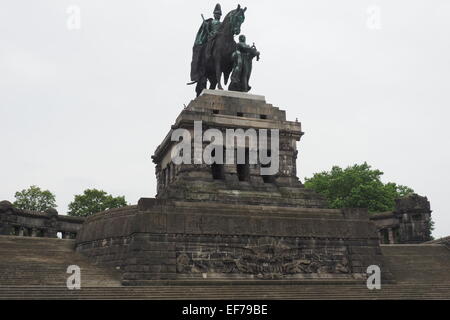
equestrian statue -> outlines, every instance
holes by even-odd
[[[226,15],[222,22],[220,21],[222,13],[220,4],[216,4],[213,13],[214,18],[205,19],[201,14],[203,21],[197,33],[193,47],[193,52],[190,77],[192,81],[187,85],[196,84],[196,93],[198,97],[206,87],[209,81],[209,89],[216,89],[223,90],[221,82],[222,73],[224,77],[224,84],[227,84],[231,73],[232,75],[231,83],[228,90],[248,92],[251,87],[247,84],[251,73],[252,58],[256,56],[259,61],[259,53],[253,44],[252,48],[245,43],[245,37],[241,36],[237,45],[233,37],[240,34],[241,30],[241,25],[245,19],[245,12],[247,8],[243,8],[239,5],[233,10]]]

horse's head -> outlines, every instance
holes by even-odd
[[[240,28],[245,19],[245,12],[247,8],[246,7],[242,9],[240,5],[238,5],[237,9],[236,9],[229,13],[231,13],[230,21],[232,33],[236,35],[240,34]]]

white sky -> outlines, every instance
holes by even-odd
[[[194,96],[194,86],[188,86],[193,39],[201,21],[200,13],[211,18],[215,1],[171,1],[43,0],[37,1],[3,0],[0,5],[0,183],[0,199],[14,200],[14,193],[34,184],[56,193],[59,213],[65,213],[69,202],[86,188],[99,188],[115,195],[125,195],[129,203],[136,203],[140,197],[155,196],[154,166],[150,157],[182,109]],[[265,95],[268,102],[287,111],[288,120],[300,120],[306,133],[299,145],[300,153],[298,166],[300,179],[336,165],[346,166],[365,161],[384,172],[384,180],[406,185],[430,199],[436,224],[435,237],[450,235],[450,196],[447,185],[450,179],[448,129],[450,94],[450,2],[446,0],[364,0],[248,1],[240,3],[248,8],[241,30],[249,43],[255,42],[261,53],[261,60],[255,63],[252,78],[253,93]],[[71,4],[81,8],[81,30],[69,30],[66,26],[68,15],[66,11]],[[367,28],[368,8],[375,5],[380,9],[380,30]],[[237,6],[237,1],[221,1],[224,15]]]

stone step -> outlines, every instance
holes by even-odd
[[[81,277],[82,285],[87,286],[119,286],[121,277],[117,271],[99,266],[94,265],[85,257],[74,251],[75,241],[58,239],[5,236],[0,236],[0,287],[14,285],[54,285],[65,286],[68,277],[67,268],[70,265],[78,265],[81,270]]]
[[[416,245],[381,245],[382,252],[385,257],[386,264],[396,280],[401,283],[407,282],[410,283],[435,283],[439,281],[442,283],[450,283],[450,251],[445,246],[437,244],[430,245],[428,244],[420,244]]]
[[[218,286],[211,286],[206,288],[188,287],[179,288],[173,287],[149,287],[119,287],[115,288],[114,286],[108,288],[95,286],[83,287],[81,292],[90,291],[124,292],[131,293],[149,293],[153,292],[162,293],[182,292],[189,293],[195,292],[201,294],[207,294],[217,292],[223,294],[234,293],[232,294],[260,293],[270,289],[270,293],[285,293],[308,292],[322,292],[331,293],[336,292],[340,293],[351,292],[373,292],[366,288],[346,287],[338,287],[328,286],[311,289],[312,288],[297,288],[287,291],[285,287],[256,287],[247,286],[241,289],[234,288],[228,289]],[[444,287],[431,286],[425,287],[406,287],[398,286],[392,287],[382,286],[382,292],[390,292],[411,293],[425,291],[435,292],[442,291],[450,291],[450,286]],[[2,286],[0,293],[7,293],[28,291],[29,292],[39,292],[43,291],[64,292],[69,290],[60,286],[56,287],[40,286],[28,287],[24,286],[20,287],[14,286]],[[375,290],[374,292],[379,292]]]
[[[192,299],[259,299],[263,298],[270,299],[368,299],[378,298],[399,299],[435,299],[450,298],[450,287],[444,288],[441,291],[430,288],[426,291],[420,290],[411,291],[399,290],[395,291],[384,289],[375,291],[363,290],[355,290],[354,286],[347,288],[326,286],[315,291],[298,289],[298,291],[281,291],[285,288],[281,288],[277,291],[271,287],[265,287],[255,291],[251,290],[235,291],[226,291],[224,287],[220,287],[210,288],[209,292],[203,288],[186,290],[180,291],[179,288],[152,288],[157,290],[153,290],[129,291],[122,287],[115,290],[100,288],[87,288],[79,290],[61,290],[49,289],[27,290],[27,288],[17,288],[17,291],[10,290],[6,294],[0,290],[0,298],[17,299],[35,299],[39,298],[52,299],[72,299],[76,298],[91,299]]]

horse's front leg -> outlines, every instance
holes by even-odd
[[[196,91],[197,97],[200,95],[203,90],[204,88],[205,90],[207,85],[207,81],[206,77],[202,77],[197,83],[196,87]]]
[[[221,62],[220,60],[216,60],[215,70],[216,76],[217,85],[219,90],[223,90],[223,88],[221,84],[221,76],[222,72],[221,67]]]

